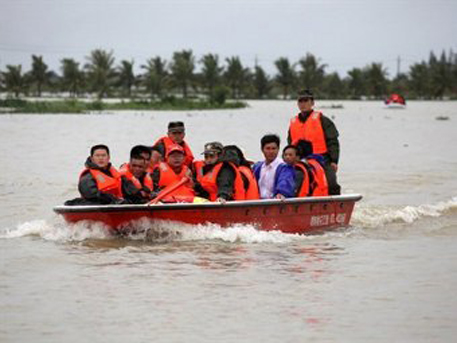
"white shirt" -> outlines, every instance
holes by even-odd
[[[260,196],[261,199],[269,199],[273,197],[273,190],[276,170],[279,165],[283,162],[282,158],[278,156],[278,157],[269,164],[268,165],[264,162],[261,167],[260,172],[259,183],[258,181]]]

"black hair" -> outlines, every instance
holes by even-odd
[[[179,129],[184,129],[184,123],[181,121],[175,121],[173,122],[169,122],[168,127],[169,130],[174,128]]]
[[[96,150],[102,149],[106,151],[109,156],[110,154],[110,152],[108,146],[107,146],[103,144],[97,144],[99,145],[95,145],[91,147],[90,152],[90,156],[94,156],[93,155]]]
[[[242,151],[238,146],[234,145],[226,145],[228,146],[224,146],[222,154],[221,160],[226,161],[232,162],[239,166],[243,165],[249,167],[251,167],[249,163],[246,159]]]
[[[130,152],[130,158],[133,158],[138,159],[143,158],[142,155],[144,153],[149,154],[147,155],[151,156],[151,148],[144,145],[137,145],[133,147]]]
[[[287,149],[294,149],[297,155],[299,155],[299,150],[297,146],[293,145],[290,144],[290,145],[285,146],[283,149],[282,154],[284,154]]]
[[[300,158],[301,159],[305,158],[309,155],[313,153],[313,146],[311,142],[309,141],[304,140],[300,140],[297,145],[298,150],[298,154]]]
[[[313,100],[314,98],[312,91],[308,89],[305,89],[298,92],[298,99],[307,98],[309,98]]]
[[[280,138],[278,135],[274,134],[266,134],[268,135],[264,135],[261,139],[261,148],[263,149],[266,144],[272,143],[276,143],[279,149],[280,145]]]
[[[162,154],[161,150],[160,149],[157,145],[150,147],[151,155],[153,151],[154,151],[158,152]]]

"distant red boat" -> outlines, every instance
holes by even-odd
[[[398,94],[391,94],[390,97],[385,100],[385,105],[389,108],[405,108],[406,106],[406,101],[404,97]]]
[[[120,231],[125,232],[125,228],[135,229],[130,225],[133,221],[143,218],[148,218],[152,220],[180,222],[191,224],[198,224],[213,223],[226,227],[236,224],[251,224],[261,230],[277,230],[287,233],[295,233],[304,234],[312,232],[329,230],[338,227],[348,226],[355,203],[361,199],[361,194],[348,195],[319,197],[293,198],[283,200],[275,199],[261,200],[231,201],[223,204],[214,202],[196,204],[184,203],[175,203],[146,205],[106,205],[74,206],[56,206],[53,211],[62,215],[67,222],[72,223],[83,221],[94,221],[104,223],[115,232]]]

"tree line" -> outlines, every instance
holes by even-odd
[[[54,93],[65,93],[74,98],[94,93],[99,99],[106,97],[118,97],[134,99],[145,98],[160,100],[176,96],[187,98],[206,97],[210,102],[223,103],[226,98],[237,99],[257,99],[294,98],[298,89],[309,88],[320,98],[333,99],[381,99],[394,92],[399,93],[410,99],[432,99],[457,98],[457,54],[443,51],[439,57],[432,51],[428,59],[412,65],[407,73],[402,73],[391,79],[382,63],[371,63],[362,68],[352,68],[344,78],[336,72],[326,73],[327,65],[322,63],[320,59],[310,53],[293,63],[286,57],[280,57],[274,63],[276,74],[270,77],[260,65],[250,68],[244,66],[238,55],[221,60],[217,54],[209,53],[198,59],[191,50],[176,51],[169,62],[159,56],[148,59],[145,64],[140,65],[141,73],[135,73],[134,60],[122,60],[117,64],[112,51],[97,49],[91,51],[83,65],[71,58],[62,58],[59,73],[49,69],[42,56],[32,55],[31,69],[23,72],[22,65],[7,65],[5,70],[0,70],[0,91],[15,97],[22,95],[32,95],[40,97],[43,92]]]

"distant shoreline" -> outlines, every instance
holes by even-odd
[[[78,99],[40,99],[36,100],[24,99],[0,99],[0,113],[7,114],[81,114],[90,113],[96,111],[107,111],[114,110],[118,111],[127,110],[163,110],[167,111],[180,110],[208,110],[231,109],[237,109],[244,108],[248,106],[247,102],[237,101],[227,101],[222,104],[218,104],[203,100],[195,100],[172,98],[171,99],[151,101],[152,100],[130,100],[126,101],[119,99],[119,101],[109,101]]]

